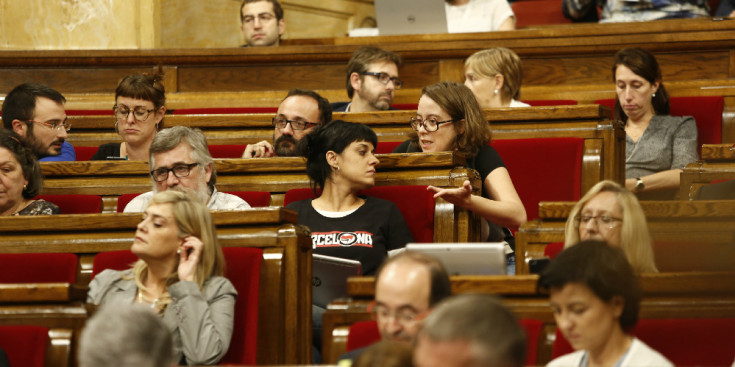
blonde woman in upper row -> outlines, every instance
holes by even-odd
[[[502,47],[497,47],[476,52],[466,60],[464,69],[465,77],[465,84],[474,94],[481,108],[524,107],[531,106],[519,101],[522,75],[521,61],[519,56],[512,50]]]
[[[636,273],[645,273],[658,272],[655,264],[652,243],[647,224],[645,215],[635,195],[617,183],[607,180],[598,183],[589,190],[577,203],[573,208],[566,223],[565,232],[565,249],[583,241],[594,240],[606,242],[610,246],[621,248]]]

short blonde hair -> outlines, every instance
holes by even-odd
[[[202,252],[196,272],[196,281],[201,290],[206,280],[213,276],[223,276],[225,262],[223,252],[216,235],[216,229],[208,208],[198,199],[193,195],[173,190],[168,190],[154,194],[148,206],[166,204],[172,204],[172,213],[178,227],[180,237],[193,236],[199,238],[203,244]],[[147,264],[142,260],[138,260],[133,266],[136,285],[141,289],[145,289],[144,283],[147,272]],[[175,267],[165,283],[167,287],[179,281],[177,269]],[[170,304],[170,295],[166,292],[160,298],[163,304]],[[178,268],[178,258],[176,265]]]
[[[644,213],[635,195],[617,183],[609,180],[604,180],[592,187],[574,206],[567,220],[565,228],[565,248],[572,246],[580,241],[579,230],[574,218],[578,215],[589,201],[601,192],[611,192],[615,194],[617,203],[622,209],[621,247],[631,265],[638,274],[643,273],[658,272],[655,264],[651,238]]]
[[[479,51],[468,57],[465,63],[465,70],[470,69],[479,76],[485,78],[494,78],[498,73],[504,77],[504,82],[501,91],[501,97],[508,99],[519,99],[522,77],[522,72],[521,59],[515,52],[510,49],[502,47],[496,47]]]

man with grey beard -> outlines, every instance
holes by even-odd
[[[200,198],[210,210],[242,210],[250,208],[249,204],[237,196],[217,191],[215,186],[216,180],[216,172],[206,139],[201,130],[182,126],[176,126],[159,131],[151,144],[149,164],[151,177],[153,181],[153,191],[142,194],[136,197],[125,207],[124,212],[143,212],[151,199],[154,193],[171,189],[190,193]]]

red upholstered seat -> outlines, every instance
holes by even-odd
[[[75,116],[100,115],[104,116],[105,115],[113,116],[113,111],[111,107],[110,109],[98,110],[88,110],[70,109],[66,109],[65,111],[68,116]]]
[[[139,193],[134,193],[130,194],[123,194],[118,197],[117,202],[117,211],[118,213],[122,213],[129,202],[134,198],[139,195],[141,194]]]
[[[241,198],[247,202],[251,207],[264,207],[270,205],[271,196],[270,192],[256,191],[230,191],[229,194],[235,195]]]
[[[377,147],[375,147],[375,154],[387,154],[392,153],[395,148],[399,146],[402,142],[401,141],[391,142],[380,142],[379,140]]]
[[[549,106],[570,105],[577,105],[579,101],[573,100],[524,100],[523,102],[535,107],[542,106]],[[526,0],[519,0],[524,2]],[[547,0],[542,0],[545,1]]]
[[[131,268],[134,263],[138,260],[138,257],[129,250],[121,250],[117,251],[111,251],[101,252],[95,255],[93,262],[92,277],[93,278],[99,273],[106,269],[120,270],[125,270]]]
[[[681,318],[679,319],[643,319],[638,321],[633,334],[678,366],[729,366],[735,358],[735,318],[692,319]],[[557,328],[552,354],[553,358],[572,352],[572,348]]]
[[[697,96],[695,97],[670,97],[670,115],[675,116],[692,116],[696,121],[698,132],[698,149],[701,154],[701,144],[720,144],[722,141],[722,115],[724,100],[722,96]],[[608,106],[613,110],[615,102],[614,98],[595,101],[595,103]]]
[[[244,151],[247,145],[209,145],[209,150],[212,157],[218,159],[237,158],[241,158]]]
[[[75,283],[76,277],[78,259],[76,254],[70,253],[20,253],[16,254],[0,254],[0,283]]]
[[[90,214],[101,213],[102,209],[102,200],[101,196],[97,195],[67,194],[60,195],[38,195],[36,198],[45,200],[53,203],[60,207],[61,214]]]
[[[346,345],[346,353],[353,350],[366,347],[374,343],[378,342],[381,338],[376,321],[371,320],[369,321],[361,321],[353,323],[350,327]],[[529,319],[520,319],[519,323],[526,333],[527,343],[527,349],[525,365],[536,365],[537,353],[539,339],[543,326],[541,321]]]
[[[25,325],[2,325],[0,328],[0,347],[6,352],[10,366],[37,367],[45,367],[46,352],[49,342],[48,328],[39,326]]]
[[[404,104],[392,104],[391,107],[398,110],[417,110],[418,104],[416,103],[406,103]]]
[[[176,115],[193,114],[232,114],[255,113],[276,113],[278,108],[276,107],[226,107],[222,108],[219,107],[215,108],[191,108],[177,109],[173,110],[172,114]]]
[[[509,172],[515,188],[524,204],[528,221],[538,218],[538,202],[543,201],[575,201],[580,198],[581,184],[581,173],[584,143],[584,138],[535,138],[527,139],[493,140],[491,144],[498,152],[503,160]]]
[[[516,17],[516,28],[520,28],[538,25],[561,24],[567,24],[572,22],[562,14],[562,4],[561,0],[520,0],[512,3],[511,7]]]
[[[99,147],[78,146],[74,146],[74,149],[76,157],[76,161],[87,161],[91,160],[91,159],[97,151]]]
[[[552,243],[549,243],[544,249],[544,254],[545,256],[551,258],[549,259],[554,259],[564,248],[564,242],[556,242]]]
[[[260,268],[263,255],[262,249],[245,247],[227,247],[223,249],[226,261],[226,275],[238,292],[238,296],[235,306],[235,314],[233,334],[228,352],[220,362],[220,364],[256,365],[256,353],[257,347]]]
[[[426,190],[426,186],[378,186],[370,189],[361,191],[360,194],[379,198],[391,201],[395,204],[401,212],[411,232],[415,242],[433,242],[434,212],[434,203],[433,194]],[[284,198],[284,205],[297,201],[305,199],[312,199],[316,197],[311,189],[293,189],[287,191]]]

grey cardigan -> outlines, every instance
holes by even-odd
[[[688,164],[698,160],[697,145],[697,129],[695,121],[691,116],[679,117],[664,115],[654,115],[649,125],[636,143],[626,134],[626,178],[636,178],[671,169],[682,169]]]
[[[180,361],[183,354],[188,365],[205,365],[216,364],[227,353],[233,329],[234,309],[237,292],[229,280],[223,277],[216,276],[208,279],[201,291],[195,282],[179,281],[168,288],[172,302],[167,307],[162,319],[172,334],[176,361]],[[132,304],[136,298],[137,290],[132,274],[132,269],[117,271],[108,269],[96,275],[90,284],[86,302],[101,305],[116,302],[120,302]],[[123,275],[130,280],[123,279]]]

